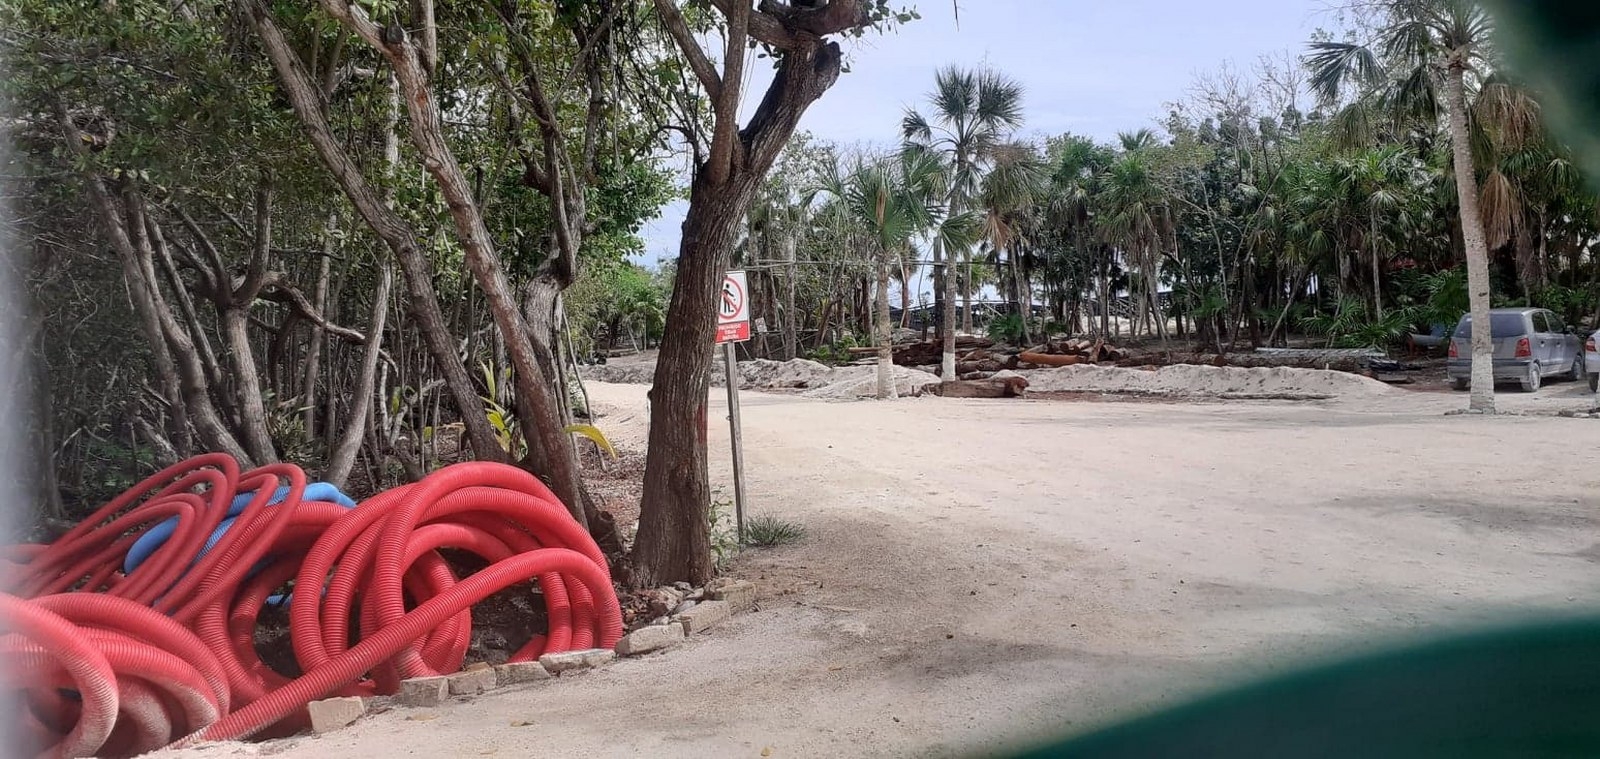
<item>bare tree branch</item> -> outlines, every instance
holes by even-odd
[[[729,15],[725,43],[723,73],[728,83],[714,100],[714,125],[709,158],[706,170],[712,185],[719,186],[726,182],[736,166],[743,163],[743,144],[738,138],[738,113],[749,29],[752,12],[749,2],[741,2],[734,5]]]
[[[723,88],[722,80],[706,53],[691,32],[673,0],[654,0],[654,4],[667,30],[684,56],[710,98],[714,101],[719,98]],[[740,4],[748,9],[748,0]],[[736,81],[733,86],[739,86]]]

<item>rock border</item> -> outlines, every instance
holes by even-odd
[[[758,610],[758,595],[755,585],[746,579],[718,578],[703,588],[692,588],[685,582],[648,591],[660,604],[675,599],[671,611],[624,635],[613,649],[592,649],[546,654],[537,661],[491,665],[481,662],[468,665],[463,671],[450,675],[404,679],[395,695],[374,697],[332,697],[308,703],[312,734],[325,734],[351,725],[367,714],[382,713],[386,704],[416,708],[434,707],[501,689],[543,681],[604,667],[623,657],[635,657],[676,647],[688,638],[729,620],[735,614]]]

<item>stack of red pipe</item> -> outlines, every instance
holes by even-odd
[[[590,537],[538,478],[511,466],[470,462],[441,469],[419,482],[378,494],[353,509],[303,498],[306,476],[293,465],[275,464],[244,472],[226,455],[209,454],[172,466],[126,492],[52,544],[10,546],[0,560],[0,686],[18,694],[23,707],[18,729],[41,756],[125,756],[175,744],[246,737],[272,727],[289,730],[303,724],[306,703],[332,695],[393,694],[401,679],[459,672],[471,639],[471,605],[508,586],[536,578],[546,604],[549,634],[534,637],[510,661],[532,661],[544,653],[614,646],[624,629],[604,556]],[[290,634],[301,675],[292,679],[269,668],[256,656],[255,622],[267,599],[291,581]],[[169,539],[132,572],[122,572],[128,550],[147,530],[174,517],[178,522]],[[488,562],[481,571],[459,579],[437,550],[443,547],[471,552]],[[203,550],[236,495],[255,494],[210,550]]]

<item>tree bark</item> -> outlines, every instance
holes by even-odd
[[[889,289],[890,271],[886,253],[882,253],[880,257],[876,279],[876,307],[875,341],[878,347],[876,374],[878,399],[895,399],[897,395],[894,379],[894,366],[892,353],[891,320],[889,301]]]
[[[797,242],[794,237],[794,232],[790,231],[785,237],[784,244],[787,266],[783,308],[784,308],[783,322],[784,360],[792,360],[796,358],[799,350],[796,305],[796,299],[798,284],[798,273],[796,255]]]
[[[1371,278],[1373,293],[1374,312],[1376,319],[1382,320],[1383,312],[1380,273],[1381,268],[1378,235],[1378,226],[1375,213],[1370,224],[1371,229],[1369,244],[1371,256]]]
[[[265,282],[272,236],[271,223],[271,187],[264,180],[257,190],[255,206],[256,239],[244,279],[236,288],[229,288],[226,282],[216,295],[220,310],[219,317],[228,349],[228,365],[232,373],[242,444],[257,464],[277,461],[277,455],[268,427],[267,416],[261,390],[261,374],[256,363],[249,336],[249,317],[252,306]]]
[[[303,424],[307,435],[313,438],[316,434],[318,384],[324,345],[326,339],[324,331],[320,326],[313,324],[307,345],[301,400],[304,410]],[[335,240],[333,233],[338,221],[338,214],[330,212],[325,235],[323,251],[318,267],[318,277],[313,296],[313,307],[321,314],[327,313],[329,279]]]
[[[715,325],[715,299],[736,240],[738,225],[750,206],[759,185],[806,110],[838,79],[842,59],[838,44],[821,42],[820,35],[781,39],[781,58],[775,77],[745,129],[718,124],[708,160],[696,167],[680,249],[678,268],[652,390],[651,419],[640,526],[634,550],[634,585],[641,587],[682,580],[698,584],[708,580],[712,571],[708,512],[710,493],[707,465],[707,404]],[[764,12],[750,12],[748,4],[739,4],[733,13],[727,45],[731,72],[741,67],[746,45],[739,35],[747,28],[770,45],[786,28],[772,29]],[[742,86],[739,79],[729,76],[717,104],[718,118],[734,118],[739,111],[737,97],[727,93]],[[855,2],[836,0],[824,12],[834,14],[858,10]],[[664,17],[678,14],[671,0],[655,0]],[[699,43],[679,38],[679,46],[696,50]]]
[[[488,421],[485,406],[475,390],[444,319],[434,287],[432,267],[418,245],[416,232],[394,211],[386,206],[334,135],[323,110],[320,92],[310,81],[301,62],[260,0],[235,0],[250,18],[283,86],[284,91],[322,160],[368,226],[393,252],[403,272],[408,292],[408,307],[450,391],[476,459],[502,462],[506,458]]]
[[[1480,212],[1478,190],[1471,150],[1464,85],[1464,62],[1458,59],[1451,61],[1446,73],[1446,114],[1452,138],[1452,152],[1468,278],[1469,311],[1473,326],[1471,339],[1472,361],[1469,405],[1472,410],[1484,413],[1495,413],[1492,335],[1490,325],[1491,296],[1487,245]]]
[[[374,291],[372,312],[358,376],[351,392],[350,408],[344,432],[330,457],[323,479],[342,489],[346,483],[362,445],[368,418],[372,413],[377,372],[392,287],[393,272],[387,263],[379,263],[379,280]]]
[[[957,276],[952,261],[955,257],[956,252],[945,248],[937,238],[934,244],[934,256],[942,273],[939,290],[942,294],[942,306],[940,310],[940,325],[942,340],[940,379],[945,382],[956,381],[956,326],[955,313]],[[952,214],[958,204],[952,203]]]

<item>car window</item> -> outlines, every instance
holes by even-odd
[[[1493,313],[1490,318],[1491,330],[1491,336],[1495,338],[1513,336],[1519,336],[1527,334],[1527,321],[1521,313]],[[1470,317],[1463,317],[1455,332],[1455,337],[1462,338],[1470,338],[1472,334]]]
[[[1552,331],[1548,327],[1548,323],[1544,312],[1534,312],[1531,316],[1533,332],[1538,333],[1544,333]]]
[[[1554,333],[1560,333],[1565,331],[1566,326],[1560,316],[1552,312],[1545,312],[1544,314],[1548,327],[1548,331]]]

